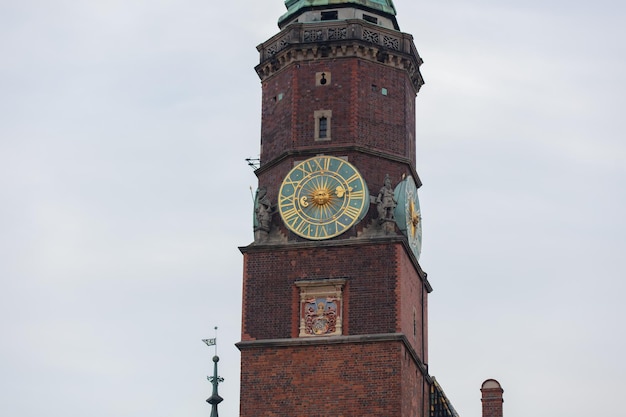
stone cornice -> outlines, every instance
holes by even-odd
[[[371,155],[406,164],[409,168],[416,182],[417,188],[421,188],[422,184],[418,174],[409,159],[392,154],[367,147],[356,145],[346,145],[344,144],[335,146],[328,143],[326,146],[322,147],[309,148],[285,151],[277,157],[259,167],[255,172],[257,176],[276,166],[289,157],[310,157],[322,154],[331,154],[338,155],[342,153],[356,152]]]
[[[417,51],[411,35],[391,29],[385,28],[357,19],[291,24],[267,41],[257,46],[260,56],[260,64],[254,67],[262,81],[293,63],[323,58],[333,58],[356,57],[407,71],[416,93],[424,83],[419,67],[423,62]]]
[[[404,334],[400,333],[390,333],[388,334],[383,334],[344,336],[314,337],[310,338],[268,339],[264,340],[242,341],[235,344],[240,351],[248,349],[273,347],[271,348],[284,347],[308,346],[342,344],[357,344],[387,342],[402,342],[423,374],[428,379],[429,383],[433,382],[432,378],[428,373],[428,366],[424,364]]]
[[[293,241],[286,243],[253,243],[247,246],[238,247],[242,254],[264,252],[273,252],[283,250],[290,250],[320,248],[326,248],[342,246],[351,246],[372,245],[396,243],[402,244],[416,270],[419,277],[428,293],[432,293],[433,289],[427,278],[427,273],[422,270],[416,257],[408,244],[406,237],[399,235],[394,235],[390,236],[366,237],[358,237],[346,239],[319,241]]]

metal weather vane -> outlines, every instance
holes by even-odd
[[[209,339],[201,339],[208,347],[214,346],[215,353],[212,359],[214,363],[214,369],[213,376],[207,376],[207,380],[213,385],[212,394],[206,401],[212,406],[210,417],[218,417],[218,404],[222,402],[223,398],[219,396],[218,391],[218,387],[219,383],[223,382],[224,378],[218,376],[218,364],[219,358],[217,355],[217,337]],[[215,332],[217,335],[217,325],[215,328]]]

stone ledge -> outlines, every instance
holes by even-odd
[[[300,347],[324,345],[353,344],[375,343],[386,342],[402,342],[405,347],[411,355],[415,363],[429,382],[432,383],[433,379],[428,373],[428,366],[424,364],[408,341],[405,335],[401,333],[390,333],[386,334],[345,336],[336,336],[305,338],[271,339],[264,340],[242,341],[234,345],[240,350],[273,347],[271,348],[282,347]]]
[[[348,239],[331,240],[323,241],[301,241],[281,242],[253,243],[247,246],[242,246],[238,248],[242,254],[261,252],[285,250],[292,250],[316,248],[327,248],[341,246],[381,245],[380,244],[398,243],[402,245],[410,258],[420,278],[428,293],[432,293],[433,289],[427,277],[428,275],[422,270],[420,265],[408,244],[407,238],[402,235],[386,235],[380,236],[355,237]]]

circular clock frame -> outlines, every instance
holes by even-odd
[[[409,245],[418,261],[421,253],[422,239],[422,220],[418,196],[418,189],[411,175],[400,182],[396,187],[394,191],[395,197],[398,203],[394,211],[394,216],[398,227],[401,231],[408,239]]]
[[[316,156],[296,164],[284,179],[281,185],[278,198],[279,213],[287,228],[297,235],[310,240],[320,240],[329,239],[340,235],[362,219],[367,213],[370,203],[369,192],[364,179],[355,167],[344,159],[332,156]]]

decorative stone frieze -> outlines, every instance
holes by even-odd
[[[411,35],[365,22],[357,19],[352,20],[325,22],[291,24],[275,36],[257,47],[260,54],[260,64],[256,67],[257,75],[263,80],[288,65],[296,62],[328,57],[334,58],[355,57],[378,62],[396,68],[407,70],[417,93],[424,82],[418,68],[423,62],[416,49]]]

